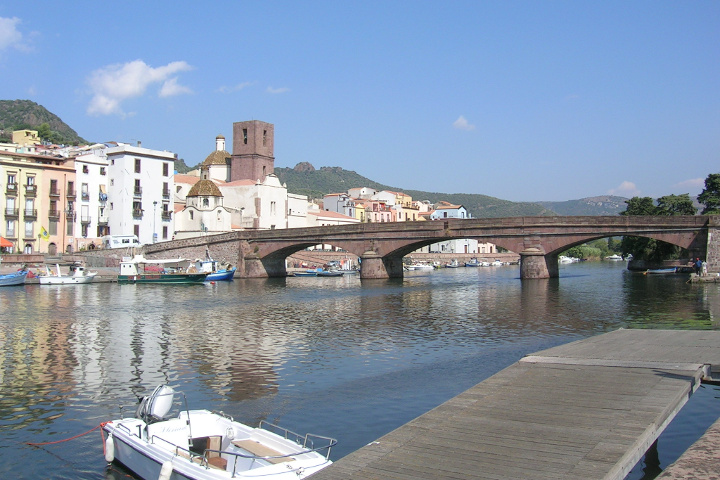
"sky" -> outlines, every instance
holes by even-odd
[[[720,3],[716,1],[561,1],[410,1],[242,1],[0,2],[0,99],[28,99],[43,105],[91,142],[142,142],[143,147],[174,152],[190,166],[199,164],[215,149],[215,136],[225,135],[230,153],[233,121],[261,120],[275,125],[275,167],[292,167],[301,162],[346,169],[398,189],[482,194],[513,201],[561,201],[601,195],[658,197],[673,194],[700,194],[707,174],[720,172]]]

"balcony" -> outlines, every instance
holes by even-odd
[[[140,187],[135,187],[133,193],[134,197],[142,197],[142,188]]]
[[[6,186],[6,194],[11,195],[17,195],[18,188],[18,184],[14,183],[8,183]]]
[[[132,214],[133,217],[136,218],[142,218],[144,210],[142,209],[133,209]]]
[[[25,195],[28,197],[35,197],[37,193],[37,186],[33,184],[27,184],[29,185],[25,185]]]
[[[84,201],[89,201],[90,195],[89,197],[89,193],[85,192],[84,191],[81,195],[81,200]]]
[[[52,209],[48,211],[48,217],[51,219],[59,219],[60,215],[61,212],[58,210],[56,209]]]
[[[49,194],[50,197],[60,197],[60,193],[59,189],[55,188],[51,188]]]
[[[107,226],[109,221],[107,216],[100,216],[98,219],[97,224],[98,222],[98,226]]]
[[[165,188],[162,192],[162,195],[164,199],[169,199],[170,197],[170,191],[166,189]]]
[[[171,213],[173,212],[167,211],[162,211],[161,214],[161,219],[164,220],[170,220],[171,218]]]
[[[65,213],[66,219],[69,221],[74,221],[76,216],[76,215],[75,211],[71,210],[66,210]]]
[[[73,199],[76,197],[76,193],[74,189],[68,189],[66,196],[69,199]],[[51,195],[52,197],[52,192]]]
[[[86,225],[90,224],[91,222],[91,217],[89,216],[81,216],[81,224]]]
[[[5,208],[5,217],[9,217],[16,218],[19,216],[19,209],[10,207],[6,207],[8,208]]]
[[[37,209],[24,209],[23,214],[24,219],[37,219]]]

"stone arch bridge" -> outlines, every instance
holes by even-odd
[[[720,271],[719,216],[567,216],[547,217],[524,217],[469,219],[452,219],[417,222],[365,223],[352,225],[253,231],[241,231],[154,244],[145,246],[145,256],[160,258],[170,255],[201,259],[207,247],[218,258],[237,258],[238,278],[286,276],[285,259],[295,252],[321,244],[330,244],[358,256],[362,261],[361,278],[399,278],[403,277],[402,258],[421,247],[446,240],[468,238],[495,244],[521,256],[521,278],[546,278],[558,276],[558,254],[568,248],[601,238],[615,236],[637,236],[653,238],[686,248],[695,257],[706,259],[710,273]]]

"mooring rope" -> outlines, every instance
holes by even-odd
[[[66,439],[50,442],[24,442],[28,445],[35,446],[42,446],[60,443],[72,440],[81,437],[90,433],[106,425],[109,422],[102,422],[97,426],[90,430],[86,432]],[[104,434],[103,437],[104,439]]]

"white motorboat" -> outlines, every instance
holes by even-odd
[[[302,479],[330,465],[330,449],[337,443],[335,439],[313,434],[300,435],[264,421],[256,428],[234,421],[230,416],[205,410],[188,410],[185,396],[166,385],[160,385],[147,397],[143,398],[133,418],[124,418],[103,423],[103,431],[108,434],[104,447],[107,462],[118,461],[145,480],[193,479],[202,480],[245,478],[276,480],[293,480]],[[180,413],[173,417],[167,415],[177,407]]]
[[[622,261],[623,259],[622,255],[614,254],[605,257],[605,260],[614,261]]]
[[[85,284],[92,282],[98,272],[88,272],[82,265],[71,265],[69,268],[69,272],[66,276],[61,273],[60,264],[55,264],[55,271],[52,271],[47,265],[45,275],[38,275],[38,280],[41,285],[62,285]]]

